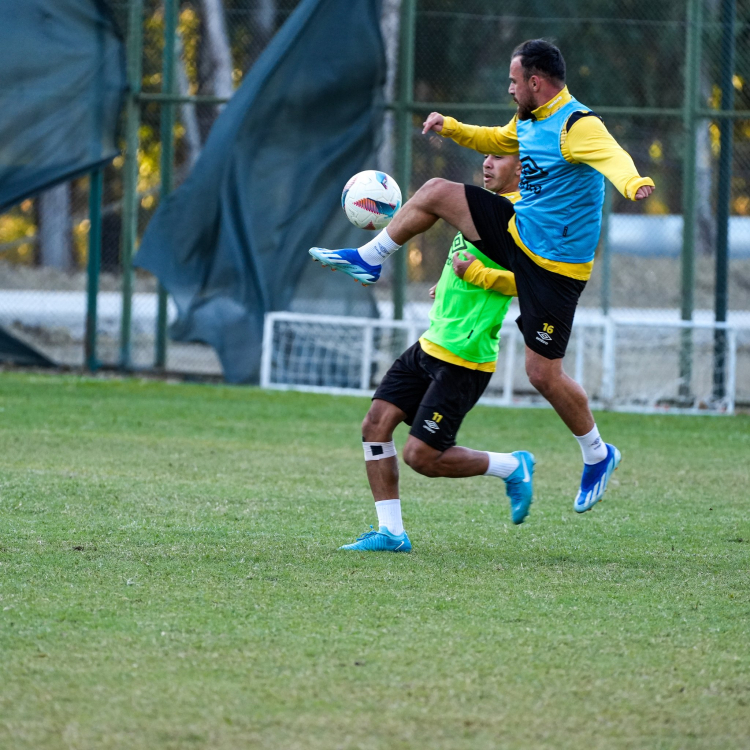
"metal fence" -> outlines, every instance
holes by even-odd
[[[676,311],[684,321],[706,314],[744,324],[750,312],[750,45],[750,2],[733,0],[666,0],[662,1],[566,0],[552,4],[537,0],[384,0],[382,25],[389,64],[383,144],[373,164],[393,173],[407,194],[435,175],[469,183],[479,180],[482,157],[436,136],[421,136],[421,121],[433,109],[479,125],[505,123],[513,113],[506,90],[509,55],[519,41],[540,36],[556,40],[567,58],[569,87],[575,96],[599,113],[614,136],[633,156],[641,172],[654,177],[658,191],[646,202],[635,204],[610,191],[598,258],[580,305],[588,310]],[[219,362],[207,346],[170,343],[166,330],[175,310],[153,277],[131,268],[139,238],[162,197],[188,174],[220,109],[273,35],[297,5],[297,0],[121,0],[111,3],[127,43],[130,90],[122,130],[123,153],[103,171],[56,188],[0,216],[0,323],[63,365],[221,374]],[[383,317],[421,319],[428,304],[427,290],[437,280],[452,238],[451,228],[440,224],[394,256],[390,271],[374,289]],[[680,338],[680,383],[685,399],[692,393],[693,336],[689,332]],[[726,338],[720,326],[715,335],[715,386],[718,397],[726,391]]]

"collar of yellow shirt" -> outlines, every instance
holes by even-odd
[[[572,96],[569,91],[566,85],[562,90],[555,95],[551,100],[532,111],[532,114],[535,120],[542,120],[552,115],[572,100]]]

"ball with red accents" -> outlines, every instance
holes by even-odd
[[[346,184],[343,191],[341,201],[346,215],[350,222],[359,228],[373,230],[380,230],[386,227],[401,206],[402,198],[400,188],[394,179],[385,173],[377,170],[366,170],[355,175]]]

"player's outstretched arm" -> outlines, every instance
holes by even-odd
[[[515,116],[507,125],[500,127],[486,127],[463,124],[451,117],[445,116],[434,111],[428,116],[423,124],[423,135],[433,131],[444,137],[449,137],[460,145],[477,151],[484,154],[489,153],[499,155],[514,154],[518,153],[518,144]]]
[[[577,120],[568,131],[562,148],[563,156],[570,161],[588,164],[608,178],[623,196],[633,201],[646,199],[655,188],[652,178],[640,176],[631,157],[617,142],[598,117],[588,116]]]

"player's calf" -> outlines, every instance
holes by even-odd
[[[396,448],[392,438],[395,427],[405,419],[406,415],[397,405],[375,397],[362,424],[362,442],[367,475],[373,497],[378,518],[378,531],[373,529],[360,537],[353,544],[345,545],[340,549],[356,551],[411,551],[411,546],[403,526],[398,477],[398,461]]]
[[[385,552],[408,552],[412,549],[410,541],[404,529],[398,487],[398,475],[397,452],[392,440],[384,441],[366,440],[378,430],[388,430],[391,435],[393,430],[388,418],[396,419],[399,415],[391,413],[387,407],[397,408],[382,402],[386,408],[379,409],[376,405],[372,415],[368,414],[363,425],[363,448],[369,483],[373,494],[378,521],[378,530],[373,528],[361,536],[353,543],[342,546],[340,549],[350,551]]]
[[[424,476],[432,478],[444,476],[439,466],[441,457],[443,453],[410,436],[404,448],[404,462],[414,471]]]
[[[503,479],[511,510],[511,517],[514,524],[521,524],[528,515],[533,496],[533,478],[535,463],[535,457],[527,451],[518,451],[511,453],[495,453],[475,450],[454,445],[441,452],[411,434],[404,449],[404,461],[414,470],[426,477],[448,477],[453,478],[477,476],[493,476]]]

